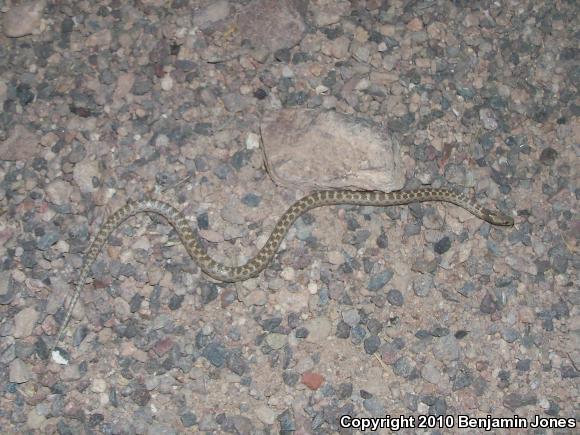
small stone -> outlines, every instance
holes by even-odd
[[[277,418],[280,426],[280,431],[283,431],[285,433],[291,433],[296,431],[296,426],[295,419],[292,413],[288,408],[283,413],[279,414]]]
[[[545,165],[547,166],[551,166],[555,163],[556,159],[558,156],[558,152],[554,149],[550,147],[543,149],[540,155],[540,162]]]
[[[391,279],[394,275],[394,271],[388,269],[375,275],[370,278],[367,288],[370,291],[376,291],[384,287]]]
[[[305,372],[302,376],[301,381],[302,383],[312,390],[316,390],[321,386],[324,381],[324,377],[321,375],[317,373],[311,372]]]
[[[399,290],[395,289],[390,289],[386,296],[387,300],[391,305],[396,306],[402,306],[404,302],[404,298],[402,294]]]
[[[537,396],[533,394],[528,394],[510,393],[504,397],[503,401],[503,405],[513,411],[518,408],[530,405],[535,405],[537,402]]]
[[[19,312],[14,318],[14,327],[13,334],[14,338],[23,338],[27,337],[31,335],[34,328],[38,319],[39,314],[35,309],[31,307],[27,307]]]
[[[416,17],[409,21],[409,22],[406,27],[411,31],[416,32],[422,30],[423,26],[423,24],[420,18]]]
[[[45,0],[39,1],[27,1],[11,8],[4,16],[3,22],[4,34],[8,37],[14,37],[14,38],[32,34],[34,30],[39,28],[41,23],[42,15],[45,5]]]
[[[275,350],[280,349],[286,345],[288,337],[286,335],[278,333],[272,333],[268,334],[265,341],[271,348]]]
[[[249,150],[254,149],[258,149],[260,146],[260,140],[259,136],[255,133],[249,133],[246,138],[246,148]]]
[[[230,10],[230,5],[228,1],[224,0],[219,0],[214,2],[210,2],[207,7],[199,11],[194,14],[193,23],[201,29],[205,29],[209,27],[213,24],[228,17]]]
[[[196,424],[197,422],[197,416],[192,412],[186,412],[180,416],[181,421],[184,427],[190,427]]]
[[[341,400],[344,400],[349,398],[352,394],[353,388],[353,384],[351,383],[341,383],[336,390],[337,397]]]
[[[266,405],[260,405],[253,411],[259,420],[263,423],[267,425],[271,425],[275,422],[276,416],[276,412]]]
[[[359,311],[356,309],[350,309],[342,312],[342,317],[345,323],[347,323],[349,326],[353,327],[359,323],[361,319],[360,316]]]
[[[149,402],[151,398],[151,394],[150,393],[143,384],[139,384],[136,389],[135,389],[131,395],[132,400],[138,405],[140,406],[144,406]]]
[[[445,236],[437,242],[435,243],[434,247],[434,251],[438,254],[443,254],[449,250],[451,246],[451,242],[449,238],[450,237]]]
[[[11,130],[7,139],[0,143],[0,156],[2,156],[2,160],[14,161],[15,160],[27,160],[32,158],[39,148],[39,139],[36,135],[20,124],[16,124]]]
[[[336,336],[339,338],[346,339],[350,336],[351,326],[345,322],[341,320],[337,325]]]
[[[415,294],[419,297],[424,297],[428,296],[431,290],[434,286],[434,280],[432,275],[428,274],[421,274],[420,276],[413,280],[413,290]]]
[[[10,363],[9,376],[10,382],[19,384],[24,383],[30,380],[32,375],[30,368],[26,363],[21,360],[17,358]]]
[[[363,405],[364,409],[368,411],[371,416],[377,418],[384,417],[386,413],[386,409],[380,398],[375,397],[371,397],[363,400]]]
[[[292,387],[293,386],[298,382],[300,375],[297,373],[293,371],[287,370],[283,372],[282,376],[283,382],[287,385]]]
[[[214,366],[220,368],[224,366],[226,361],[226,356],[227,350],[219,343],[213,342],[206,346],[203,352],[203,356]]]
[[[140,96],[144,95],[150,92],[153,86],[152,82],[147,78],[145,77],[140,77],[142,78],[137,78],[133,85],[131,89],[131,92],[133,95]]]
[[[371,336],[365,339],[364,342],[364,348],[366,353],[370,355],[374,354],[379,348],[381,341],[379,337],[375,335],[371,335]]]
[[[258,207],[261,201],[261,197],[257,195],[252,193],[247,193],[242,199],[242,203],[248,206],[249,207]]]

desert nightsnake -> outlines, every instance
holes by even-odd
[[[53,350],[62,339],[90,270],[111,233],[128,218],[139,213],[150,212],[160,215],[172,225],[189,254],[206,274],[219,281],[230,282],[242,281],[254,277],[265,269],[277,251],[287,232],[297,218],[308,210],[322,206],[344,204],[378,206],[390,206],[429,201],[440,201],[453,203],[465,209],[474,215],[494,225],[511,226],[514,222],[512,218],[499,212],[484,208],[462,193],[446,188],[422,188],[418,189],[386,193],[377,191],[324,190],[312,193],[295,202],[279,219],[266,243],[251,260],[242,266],[232,267],[216,262],[209,256],[183,214],[171,205],[161,201],[150,199],[139,201],[129,201],[126,205],[110,216],[89,245],[75,289],[53,347]]]

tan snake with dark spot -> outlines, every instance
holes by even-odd
[[[318,191],[310,194],[295,202],[279,219],[266,243],[251,260],[244,265],[236,267],[231,267],[217,262],[209,256],[183,214],[175,208],[165,202],[149,199],[136,202],[130,201],[123,207],[110,216],[94,238],[85,254],[84,262],[72,298],[52,349],[54,349],[62,339],[90,270],[111,233],[128,218],[139,213],[150,212],[160,215],[169,222],[175,230],[189,254],[206,274],[219,281],[230,282],[243,281],[256,276],[265,269],[277,251],[288,230],[299,216],[311,209],[323,206],[344,204],[378,206],[390,206],[429,201],[440,201],[452,203],[465,209],[474,215],[494,225],[511,226],[514,222],[512,218],[499,212],[484,208],[463,194],[451,189],[441,188],[423,188],[413,190],[392,192],[332,190]]]

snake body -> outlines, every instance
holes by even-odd
[[[279,219],[266,243],[251,260],[242,266],[232,267],[219,263],[210,257],[184,215],[172,205],[153,199],[147,199],[140,201],[131,201],[110,216],[89,245],[72,298],[52,349],[54,349],[62,339],[85,282],[89,276],[91,268],[111,233],[130,217],[140,213],[154,213],[163,217],[175,230],[188,253],[205,273],[214,279],[225,282],[234,282],[243,281],[256,276],[264,270],[276,253],[286,234],[297,218],[308,210],[323,206],[344,204],[376,206],[389,206],[430,201],[439,201],[452,203],[465,209],[474,215],[494,225],[507,226],[513,225],[513,219],[502,213],[484,208],[462,193],[446,188],[422,188],[418,189],[386,193],[377,191],[322,190],[312,193],[295,202]]]

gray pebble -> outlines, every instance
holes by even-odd
[[[283,382],[287,385],[292,387],[292,386],[296,385],[300,377],[298,373],[295,372],[290,370],[287,370],[283,372],[282,376]]]
[[[558,156],[558,152],[554,149],[550,147],[543,149],[542,151],[539,158],[541,163],[547,166],[552,166],[555,162]]]
[[[409,377],[413,371],[414,368],[411,360],[407,357],[401,357],[397,359],[393,365],[393,373],[398,376],[405,378]]]
[[[513,411],[518,408],[525,406],[534,405],[537,403],[537,396],[531,393],[525,394],[515,393],[511,393],[506,395],[503,399],[503,405]]]
[[[413,280],[413,290],[415,294],[419,297],[424,297],[428,296],[432,288],[434,288],[434,280],[432,275],[428,274],[423,274]]]
[[[366,329],[361,325],[359,324],[357,325],[351,329],[351,342],[356,345],[360,344],[363,340],[366,334]]]
[[[367,288],[370,291],[376,291],[382,288],[390,281],[394,274],[393,270],[388,269],[375,275],[370,278]]]
[[[189,411],[186,412],[180,415],[181,423],[184,427],[190,427],[196,424],[197,424],[197,417],[193,412]]]
[[[261,197],[257,195],[252,193],[248,193],[241,199],[242,203],[250,207],[258,207],[261,201]]]
[[[345,339],[349,337],[350,335],[351,330],[351,326],[342,320],[340,320],[337,325],[336,336],[339,338]]]
[[[296,430],[296,425],[294,417],[292,413],[288,408],[284,412],[278,415],[277,419],[280,425],[280,430],[286,432],[291,432]]]
[[[226,361],[227,351],[221,344],[216,342],[212,342],[205,347],[203,351],[203,355],[210,363],[216,367],[220,368],[224,366]]]
[[[136,79],[131,90],[131,94],[139,96],[144,95],[150,92],[153,86],[152,82],[147,78],[145,77],[141,77],[137,79]]]
[[[520,339],[520,335],[518,331],[512,328],[504,328],[501,333],[502,337],[506,342],[511,343],[515,342],[519,337]]]
[[[371,335],[371,336],[365,339],[364,342],[364,348],[366,353],[370,355],[374,354],[378,349],[380,346],[381,342],[380,338],[376,335]]]
[[[451,242],[448,236],[445,236],[437,242],[435,243],[434,247],[434,251],[438,254],[443,254],[449,250],[451,246]]]
[[[402,306],[404,303],[404,298],[401,292],[397,289],[392,289],[388,291],[386,296],[387,300],[391,305],[396,306]]]
[[[373,417],[384,417],[386,410],[384,405],[379,398],[372,397],[367,399],[363,400],[363,406],[366,411]]]
[[[349,309],[342,312],[342,317],[344,321],[345,322],[351,327],[353,327],[359,323],[361,319],[360,315],[358,310],[353,308],[354,309]]]

